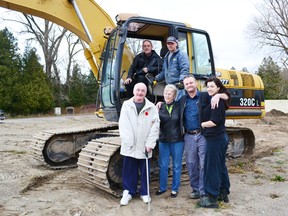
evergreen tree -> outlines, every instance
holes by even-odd
[[[88,76],[87,74],[84,78],[84,104],[95,104],[96,102],[98,89],[99,87],[95,77],[92,71],[91,70]]]
[[[83,76],[81,73],[81,71],[78,64],[75,64],[72,71],[72,75],[68,83],[68,99],[69,97],[67,104],[69,106],[80,106],[84,104],[84,91],[83,80]]]
[[[14,35],[10,32],[9,32],[7,28],[0,30],[0,108],[5,110],[5,112],[12,114],[14,113],[14,104],[18,102],[18,98],[14,96],[19,91],[18,86],[19,78],[19,74],[21,66],[21,63],[17,41],[13,36]]]
[[[21,108],[22,110],[22,114],[27,114],[44,113],[52,109],[53,105],[53,98],[51,86],[46,75],[43,70],[43,66],[39,62],[39,58],[36,53],[36,49],[26,49],[23,58],[23,72],[21,78],[21,86],[22,92],[20,97],[19,95]]]
[[[265,99],[279,99],[280,97],[279,92],[280,94],[280,90],[281,74],[280,75],[281,70],[280,67],[275,63],[271,57],[267,57],[269,58],[264,58],[261,65],[259,67],[258,71],[258,75],[261,77],[264,84],[265,91],[264,92]]]

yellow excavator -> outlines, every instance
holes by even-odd
[[[156,51],[161,55],[161,49],[166,47],[166,38],[171,35],[178,38],[180,49],[188,54],[190,63],[190,71],[198,81],[200,90],[204,90],[204,81],[211,76],[217,76],[229,90],[232,96],[230,107],[227,113],[227,119],[255,119],[265,117],[264,87],[261,78],[254,74],[232,70],[216,69],[209,35],[206,31],[194,28],[185,23],[144,17],[133,14],[117,14],[115,24],[108,15],[94,0],[0,0],[0,6],[9,9],[36,16],[53,22],[73,32],[87,45],[84,50],[84,54],[100,85],[98,102],[98,107],[102,110],[106,120],[112,123],[89,128],[78,128],[61,131],[46,131],[36,134],[31,144],[31,153],[37,160],[54,169],[58,169],[76,166],[85,181],[116,196],[120,196],[122,160],[119,152],[120,142],[117,123],[122,103],[126,99],[125,90],[122,84],[126,77],[134,56],[131,45],[131,41],[147,39],[151,40]],[[255,138],[253,132],[248,128],[227,127],[229,138],[229,147],[227,153],[229,157],[252,156],[255,145]],[[154,87],[149,91],[155,102],[162,98],[164,83],[159,83]],[[151,172],[151,176],[156,178],[158,174],[157,170],[157,148],[153,153]]]

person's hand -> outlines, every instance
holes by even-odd
[[[148,68],[146,67],[143,68],[144,73],[148,73]]]
[[[146,150],[149,154],[152,150],[152,148],[148,147],[146,147]]]
[[[176,88],[180,90],[184,89],[184,86],[183,81],[179,81],[181,82],[175,84]]]
[[[158,82],[156,81],[154,76],[148,73],[145,75],[145,76],[149,83],[149,86],[150,84],[153,88],[156,84]]]
[[[201,124],[202,129],[205,129],[203,122]]]
[[[124,84],[128,84],[132,82],[132,79],[131,78],[127,78],[124,82]]]
[[[220,98],[219,94],[214,95],[211,99],[211,109],[219,108],[218,107],[219,104]]]
[[[159,111],[163,102],[159,102],[161,101],[157,102],[157,104],[155,105],[158,110]]]

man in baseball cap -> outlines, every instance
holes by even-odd
[[[167,54],[164,56],[164,60],[162,68],[162,71],[157,75],[156,76],[154,81],[153,82],[154,86],[157,82],[160,82],[164,80],[166,84],[171,84],[175,85],[178,89],[176,99],[177,100],[186,93],[183,87],[183,80],[186,75],[189,75],[190,67],[189,59],[187,54],[179,49],[178,48],[178,40],[173,36],[169,36],[166,41],[166,43],[168,50]]]
[[[178,43],[178,41],[175,37],[171,36],[170,35],[167,39],[166,43],[172,43],[170,42],[174,43]]]

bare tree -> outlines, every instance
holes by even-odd
[[[49,21],[37,18],[31,15],[23,14],[26,21],[16,20],[25,26],[25,30],[20,33],[25,34],[29,33],[32,37],[28,40],[33,40],[38,42],[42,49],[44,55],[45,63],[45,71],[50,79],[53,75],[59,83],[60,81],[59,69],[57,67],[57,63],[59,48],[65,34],[67,30]]]
[[[5,21],[10,21],[19,23],[23,25],[24,29],[17,33],[28,35],[27,34],[31,37],[26,41],[31,44],[34,42],[38,43],[42,49],[45,63],[45,71],[50,79],[52,78],[56,80],[60,85],[60,79],[61,75],[59,66],[59,61],[64,61],[59,55],[60,51],[60,47],[63,54],[63,48],[64,46],[68,53],[66,60],[67,58],[66,76],[66,80],[69,79],[71,72],[73,59],[77,53],[81,50],[77,45],[80,44],[79,40],[80,39],[73,34],[62,27],[58,26],[58,25],[46,20],[29,15],[23,14],[22,19],[20,16],[16,16],[16,18],[11,19],[3,17],[1,18]],[[66,43],[62,42],[65,37],[66,39]]]
[[[288,64],[288,4],[288,0],[262,0],[261,4],[257,6],[260,16],[254,18],[249,27],[250,33],[252,38],[255,39],[260,47],[264,48],[265,47],[270,49],[273,53],[278,55],[277,59],[281,60],[283,65],[287,68]]]
[[[141,52],[142,50],[142,46],[143,40],[140,39],[128,38],[127,37],[126,42],[127,44],[131,50],[134,54],[135,56]]]
[[[82,49],[78,49],[77,46],[80,42],[80,38],[78,37],[76,38],[73,33],[69,32],[71,33],[66,34],[65,37],[67,42],[68,48],[68,61],[66,71],[66,83],[70,78],[71,72],[75,65],[75,63],[74,59],[75,55],[79,53]]]

